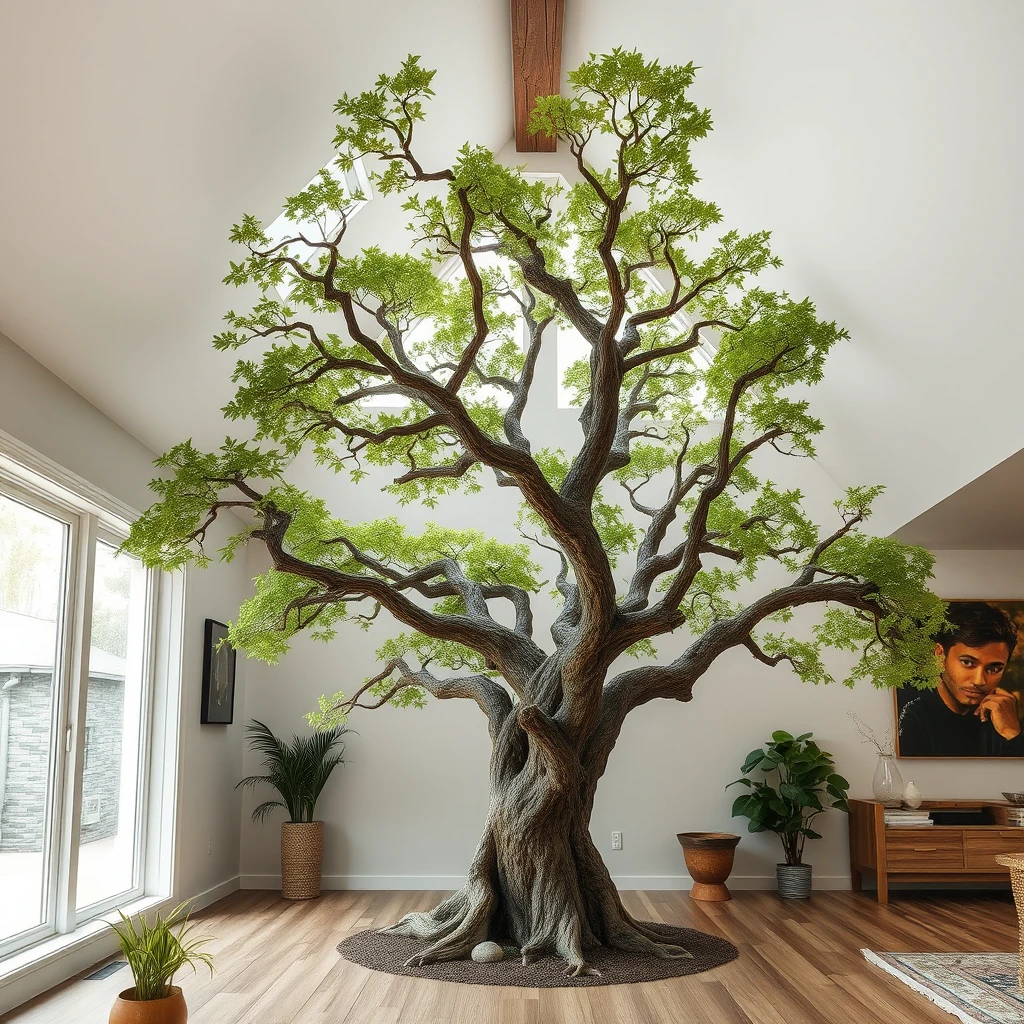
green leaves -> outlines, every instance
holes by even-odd
[[[252,790],[266,784],[277,790],[282,800],[268,800],[258,805],[252,812],[253,822],[264,822],[277,807],[286,808],[291,822],[310,822],[314,820],[315,805],[333,770],[344,762],[344,744],[340,738],[350,731],[340,726],[318,730],[307,736],[294,736],[291,744],[279,739],[266,724],[254,719],[246,728],[250,750],[263,755],[261,765],[264,774],[245,777],[234,787]]]
[[[746,774],[760,766],[765,757],[765,752],[760,748],[752,751],[748,754],[741,769],[744,774]],[[740,781],[750,781],[748,780],[737,780]]]
[[[211,939],[192,935],[193,924],[189,920],[189,903],[185,902],[172,909],[165,918],[157,911],[150,922],[144,914],[139,914],[137,923],[118,909],[121,925],[107,922],[117,936],[121,949],[130,968],[135,982],[136,998],[141,1001],[151,1001],[168,997],[175,974],[184,966],[190,966],[195,973],[197,964],[202,963],[208,967],[212,976],[214,972],[211,955],[200,948]]]
[[[480,601],[510,600],[509,587],[532,594],[550,580],[525,544],[498,543],[486,531],[450,529],[445,500],[493,485],[520,489],[524,506],[514,526],[567,560],[555,600],[574,600],[574,588],[603,589],[617,563],[638,563],[629,600],[647,611],[655,635],[681,623],[696,635],[743,612],[740,595],[775,562],[801,582],[844,581],[859,596],[827,608],[816,628],[795,638],[765,624],[747,645],[762,662],[786,661],[807,682],[830,682],[828,648],[860,653],[848,682],[931,684],[936,674],[931,640],[945,609],[927,589],[932,563],[928,553],[860,532],[880,488],[852,487],[837,505],[839,530],[819,529],[804,510],[804,495],[754,473],[772,447],[788,456],[812,456],[822,425],[804,396],[847,331],[820,318],[813,301],[766,288],[762,275],[780,266],[767,230],[721,230],[722,211],[701,193],[691,150],[711,131],[711,115],[690,99],[695,66],[665,64],[619,47],[570,71],[568,95],[538,98],[531,129],[558,136],[580,171],[570,188],[500,163],[485,147],[468,143],[439,166],[422,162],[415,135],[426,115],[435,75],[411,54],[397,69],[337,103],[336,158],[283,204],[285,232],[245,213],[230,231],[239,250],[224,279],[252,303],[228,312],[213,345],[235,355],[235,393],[223,412],[252,436],[207,454],[184,442],[157,462],[156,503],[135,524],[125,548],[167,570],[210,561],[206,534],[225,509],[244,518],[218,553],[226,560],[253,537],[273,547],[275,568],[261,575],[230,629],[231,643],[255,657],[277,661],[300,629],[325,642],[347,621],[367,629],[383,608],[424,633],[402,632],[382,644],[381,657],[410,656],[454,670],[493,671],[497,616],[482,642]],[[383,487],[399,507],[414,503],[441,513],[414,534],[395,515],[354,523],[284,480],[289,462],[303,455],[360,485],[387,471]],[[780,733],[743,770],[783,770],[791,747],[802,752],[783,791],[759,805],[758,829],[800,801],[811,807],[822,784],[835,802],[844,792],[807,738]],[[526,430],[540,403],[550,403],[553,334],[572,327],[588,346],[565,373],[589,451],[582,460],[562,438],[539,444]],[[363,159],[379,202],[396,202],[409,222],[409,242],[393,252],[345,238],[355,161]],[[609,493],[613,481],[626,487],[633,510],[654,522],[644,550],[635,515]],[[791,594],[759,622],[786,623],[800,601]],[[578,594],[582,607],[611,609],[613,594]],[[628,636],[630,655],[653,657],[651,638]],[[392,702],[418,707],[426,695],[409,685]],[[334,724],[333,702],[313,714],[318,725]],[[672,593],[671,608],[657,609],[651,593]],[[516,603],[517,629],[531,619]]]
[[[385,129],[387,124],[393,125],[396,134],[410,142],[415,124],[423,120],[425,115],[423,100],[433,96],[431,85],[435,72],[421,67],[418,56],[408,56],[395,75],[380,74],[373,88],[351,97],[346,92],[335,106],[335,111],[342,119],[335,136],[334,145],[342,154],[342,167],[351,166],[351,160],[364,154],[390,152],[392,141]],[[399,167],[395,164],[396,172],[378,180],[378,189],[384,194],[401,188],[405,183]]]
[[[233,492],[226,498],[222,492],[232,492],[238,484],[251,478],[266,479],[280,478],[285,462],[284,456],[276,450],[263,450],[249,443],[227,439],[218,453],[203,453],[196,449],[190,440],[177,445],[154,462],[158,469],[169,471],[170,476],[155,478],[148,486],[161,498],[133,524],[123,548],[142,559],[147,566],[170,570],[181,568],[191,562],[203,567],[209,563],[210,556],[205,547],[206,530],[215,518],[221,502],[229,500],[241,505],[251,499]],[[247,538],[244,531],[232,538],[224,552],[225,557],[231,557],[237,544]]]
[[[780,836],[789,865],[801,863],[804,839],[822,837],[809,827],[810,822],[828,806],[844,811],[848,810],[846,799],[849,783],[841,776],[834,773],[831,754],[821,750],[808,732],[797,737],[778,729],[763,749],[756,749],[747,754],[741,769],[744,776],[728,785],[746,785],[751,793],[736,798],[732,807],[732,816],[746,816],[749,820],[748,830],[752,832],[771,831]],[[764,773],[765,779],[753,779],[746,777],[758,770]],[[778,788],[774,787],[767,777],[777,773]]]
[[[631,142],[623,151],[625,169],[639,180],[658,176],[687,187],[697,180],[689,158],[689,142],[704,137],[711,128],[710,113],[695,106],[686,96],[696,70],[694,65],[662,65],[657,60],[647,62],[639,52],[617,48],[609,54],[593,56],[567,75],[574,95],[570,97],[552,96],[539,98],[530,119],[530,130],[566,139],[575,144],[595,132]],[[610,181],[605,185],[614,193],[618,186]]]

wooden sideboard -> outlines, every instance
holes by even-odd
[[[851,886],[854,891],[861,891],[864,873],[873,873],[877,880],[877,896],[880,903],[888,902],[889,881],[919,883],[1009,880],[1009,869],[996,863],[995,856],[1011,853],[1024,853],[1024,828],[1007,825],[1010,805],[1002,801],[974,800],[925,801],[921,808],[941,815],[945,811],[950,819],[961,815],[984,816],[985,823],[968,824],[959,822],[915,828],[885,826],[883,805],[876,801],[850,799],[849,804]]]

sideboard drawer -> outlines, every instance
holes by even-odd
[[[1024,853],[1024,830],[1001,829],[990,832],[965,832],[964,843],[967,868],[978,870],[1009,871],[996,863],[994,859],[997,855]]]
[[[886,830],[885,834],[887,867],[891,870],[919,871],[964,869],[963,833],[959,830],[954,832],[941,832],[924,829]]]

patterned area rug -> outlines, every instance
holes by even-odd
[[[449,961],[425,967],[405,967],[403,963],[425,945],[422,941],[375,930],[364,931],[351,936],[338,945],[337,950],[348,960],[368,968],[388,973],[464,984],[542,988],[627,984],[663,979],[702,972],[729,962],[738,956],[737,948],[724,939],[695,930],[658,923],[644,922],[647,927],[692,952],[691,959],[665,960],[605,949],[590,950],[587,956],[588,963],[601,972],[600,976],[564,977],[564,962],[552,956],[546,956],[528,966],[523,966],[516,947],[502,943],[507,958],[497,963],[477,963],[470,960]]]
[[[884,970],[966,1024],[1024,1024],[1024,991],[1018,987],[1019,957],[1013,953],[876,953],[864,948],[863,953],[867,960]]]

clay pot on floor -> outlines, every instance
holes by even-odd
[[[136,1000],[134,987],[125,990],[120,993],[111,1010],[108,1024],[186,1024],[188,1017],[187,1007],[181,989],[176,986],[171,986],[170,995],[162,999],[152,1000]]]
[[[706,901],[725,901],[731,899],[731,895],[725,883],[731,872],[734,862],[735,848],[741,837],[737,835],[714,832],[690,832],[677,834],[677,838],[683,850],[688,872],[693,880],[690,898]]]
[[[302,900],[319,897],[321,890],[321,871],[322,867],[324,823],[320,821],[308,822],[287,822],[282,824],[281,849],[282,896],[287,899]]]

